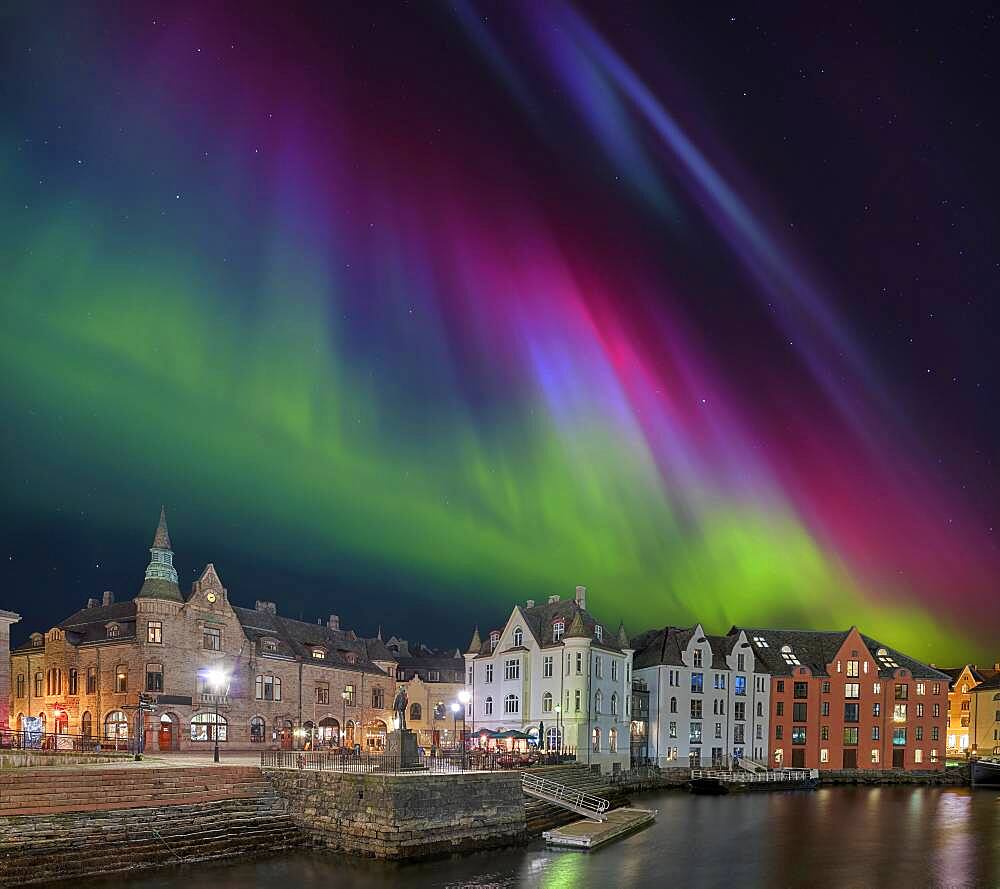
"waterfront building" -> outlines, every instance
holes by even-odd
[[[772,766],[830,769],[876,769],[939,770],[944,769],[949,676],[865,635],[853,627],[845,631],[809,631],[735,627],[729,632],[749,638],[756,654],[771,675],[770,760]]]
[[[766,759],[769,718],[770,679],[767,670],[755,657],[754,650],[745,634],[738,632],[725,636],[708,636],[698,624],[688,628],[666,627],[645,632],[633,637],[635,677],[645,681],[649,690],[649,755],[660,767],[726,764],[733,758]]]
[[[442,651],[420,644],[410,644],[407,640],[393,636],[384,644],[395,665],[397,687],[405,687],[408,699],[407,728],[417,733],[419,745],[426,749],[438,748],[447,749],[459,746],[467,725],[464,705],[460,698],[465,686],[464,678],[465,662],[460,650]]]
[[[467,715],[470,733],[514,729],[525,733],[546,749],[576,748],[578,762],[599,764],[604,771],[629,767],[633,650],[622,625],[613,633],[586,610],[586,588],[577,586],[574,599],[564,600],[552,595],[541,605],[529,599],[526,606],[515,606],[504,625],[481,636],[477,628],[466,653],[466,687],[470,697]]]
[[[970,688],[971,705],[970,744],[969,752],[980,757],[993,756],[1000,756],[1000,669],[990,670],[991,675]]]
[[[633,675],[632,686],[631,720],[630,731],[631,762],[633,766],[645,764],[650,761],[649,744],[649,710],[650,692],[645,680]]]
[[[993,669],[981,668],[974,664],[967,664],[956,668],[941,668],[950,678],[948,698],[947,740],[946,749],[949,756],[967,756],[976,737],[975,728],[970,725],[972,719],[973,691],[977,686],[1000,673],[1000,664],[995,664]]]
[[[137,708],[140,698],[153,703],[156,712],[143,716],[140,730],[147,750],[206,750],[215,737],[228,748],[295,747],[343,743],[373,750],[382,749],[391,719],[397,661],[385,647],[341,627],[336,614],[320,625],[283,618],[272,602],[258,601],[253,609],[233,605],[214,565],[208,564],[188,592],[180,591],[165,515],[161,512],[142,586],[135,597],[118,603],[110,591],[46,631],[33,633],[27,643],[11,652],[11,715],[16,726],[24,715],[40,716],[48,732],[76,734],[115,741],[132,738],[138,725]]]
[[[20,621],[20,615],[10,611],[0,610],[0,728],[6,728],[10,725],[9,713],[11,689],[11,681],[9,647],[9,641],[10,625]]]

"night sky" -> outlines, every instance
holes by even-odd
[[[310,620],[338,612],[347,626],[464,648],[474,624],[497,625],[514,602],[588,586],[591,611],[628,631],[701,620],[713,632],[744,624],[861,629],[930,662],[991,661],[999,651],[997,466],[1000,249],[997,92],[1000,87],[1000,26],[990,4],[633,4],[490,3],[258,4],[8,4],[0,14],[0,407],[1,606],[25,615],[13,638],[50,626],[108,588],[124,599],[138,592],[161,502],[166,505],[182,586],[212,560],[236,604],[273,599],[282,613]]]

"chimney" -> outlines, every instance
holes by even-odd
[[[274,602],[260,600],[256,600],[255,605],[255,610],[259,612],[265,612],[276,616],[276,606]]]
[[[994,663],[994,669],[996,672],[1000,672],[1000,662],[996,662],[998,663]]]
[[[586,586],[577,586],[575,592],[575,603],[582,609],[586,609]]]
[[[531,608],[535,607],[535,600],[533,599],[528,599],[527,602],[527,608]]]
[[[114,604],[115,597],[113,591],[103,591],[103,606],[109,606]]]
[[[340,630],[340,621],[339,616],[335,614],[331,614],[328,619],[328,628],[335,630]]]
[[[92,597],[88,598],[86,607],[89,609],[93,608],[98,607],[100,603],[98,599]]]
[[[560,601],[560,597],[557,595],[550,595],[547,600],[548,604],[552,604],[556,603]]]

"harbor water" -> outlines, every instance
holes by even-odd
[[[181,865],[171,870],[87,880],[88,889],[249,889],[278,886],[325,889],[501,889],[524,886],[546,889],[685,886],[691,887],[805,887],[839,889],[855,887],[1000,887],[1000,791],[942,787],[826,787],[813,792],[765,792],[716,797],[667,792],[637,796],[632,804],[659,810],[654,825],[594,852],[554,851],[537,841],[523,847],[412,864],[394,864],[318,854],[299,854],[248,862]]]

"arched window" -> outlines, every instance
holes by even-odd
[[[522,646],[523,642],[523,630],[519,627],[514,630],[513,635],[513,643],[514,647]]]
[[[487,696],[484,703],[484,715],[492,715],[493,711],[493,700],[492,696]]]
[[[561,739],[559,730],[554,727],[546,729],[546,745],[548,750],[558,750],[561,746]]]
[[[213,713],[200,713],[191,718],[190,733],[192,741],[214,741],[217,735],[219,741],[224,743],[227,739],[227,721],[224,716]]]
[[[21,673],[17,675],[16,682],[16,697],[21,698],[25,697],[25,675]]]
[[[420,703],[414,703],[410,705],[410,710],[409,717],[411,721],[418,721],[422,719],[422,707]]]
[[[670,702],[670,713],[677,713],[677,697],[671,697]]]
[[[542,699],[542,706],[543,712],[552,712],[553,706],[553,697],[551,692],[545,692]]]
[[[35,697],[41,697],[43,693],[43,673],[39,671],[35,673],[34,685],[35,687]]]
[[[264,718],[259,716],[251,717],[249,725],[250,733],[250,739],[251,743],[264,743],[266,735],[266,724]]]
[[[121,694],[127,693],[127,665],[121,664],[116,667],[115,674],[115,692]]]
[[[504,714],[517,714],[519,711],[519,701],[517,696],[513,694],[507,694],[504,699]]]
[[[603,702],[603,697],[602,693],[600,689],[598,689],[595,695],[594,703],[595,705],[595,712],[597,715],[601,715]]]
[[[127,739],[129,735],[128,719],[124,712],[120,710],[115,710],[108,713],[105,718],[104,725],[104,734],[106,738],[113,739]]]
[[[599,727],[595,727],[592,732],[592,750],[595,752],[600,752],[601,748],[601,731]]]
[[[617,717],[618,713],[618,701],[617,694],[613,693],[611,697],[610,704],[610,711],[611,715]]]
[[[608,736],[609,752],[616,753],[618,748],[618,732],[616,728],[610,728]]]
[[[81,733],[83,736],[88,738],[92,736],[92,716],[89,711],[85,711],[82,715],[81,720]]]

